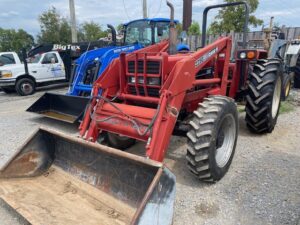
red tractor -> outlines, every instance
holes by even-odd
[[[256,133],[264,133],[273,131],[277,119],[280,104],[282,79],[280,74],[282,63],[279,59],[267,59],[267,52],[262,50],[246,50],[246,36],[244,35],[243,50],[237,51],[234,61],[230,60],[232,44],[231,37],[222,37],[213,43],[206,46],[206,20],[208,11],[213,8],[241,5],[245,6],[246,19],[244,29],[245,35],[248,26],[249,12],[248,5],[244,2],[236,2],[207,7],[203,13],[202,46],[195,52],[175,52],[174,23],[170,24],[170,41],[165,41],[128,55],[123,54],[111,64],[93,86],[93,97],[86,110],[84,118],[80,126],[80,134],[84,139],[95,142],[98,138],[99,134],[103,132],[114,133],[108,137],[115,139],[109,143],[115,143],[114,147],[127,147],[137,140],[146,142],[146,156],[154,160],[162,162],[165,156],[169,143],[172,134],[187,136],[187,161],[189,169],[201,180],[214,182],[222,178],[230,166],[235,150],[238,134],[238,114],[235,101],[246,101],[246,123],[250,130]]]

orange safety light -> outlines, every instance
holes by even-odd
[[[255,52],[251,51],[247,52],[247,58],[249,59],[253,59],[255,56]]]

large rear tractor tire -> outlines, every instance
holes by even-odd
[[[299,54],[297,61],[295,69],[294,82],[294,88],[300,89],[300,56]]]
[[[125,137],[127,136],[122,136],[112,133],[107,133],[107,141],[109,145],[110,146],[114,148],[115,148],[119,149],[124,150],[130,147],[135,144],[136,140],[131,138]]]
[[[248,78],[248,92],[246,98],[246,118],[245,118],[247,126],[251,132],[259,134],[272,132],[276,124],[279,112],[280,105],[281,101],[282,89],[282,60],[277,59],[260,60],[254,67]]]
[[[234,154],[236,146],[238,134],[238,114],[236,105],[233,99],[222,96],[210,96],[202,103],[200,103],[198,109],[194,112],[190,121],[190,129],[187,134],[188,140],[188,146],[186,158],[189,170],[200,180],[206,182],[215,182],[221,179],[227,172],[231,164]]]

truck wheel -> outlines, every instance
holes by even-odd
[[[2,86],[2,90],[7,94],[14,93],[15,91],[15,89],[13,88],[8,88],[10,87],[4,88]]]
[[[127,136],[121,136],[113,133],[109,133],[108,131],[107,135],[107,139],[109,146],[119,149],[124,150],[130,147],[135,144],[136,140],[131,138],[125,137]]]
[[[19,95],[24,96],[30,95],[34,94],[35,90],[35,84],[33,80],[29,78],[21,78],[21,79],[17,81],[16,86],[16,90]]]
[[[246,98],[246,124],[250,131],[258,134],[272,132],[276,124],[280,106],[281,100],[282,87],[281,64],[281,60],[277,59],[269,59],[258,62],[254,67],[252,73],[249,74],[248,81],[248,92]]]
[[[283,83],[282,88],[283,86],[282,91],[281,100],[284,101],[287,99],[290,93],[290,92],[292,85],[292,77],[288,74],[284,74],[283,78],[283,82],[281,83]]]
[[[225,175],[229,168],[234,155],[238,134],[238,114],[235,102],[230,98],[222,96],[212,96],[206,98],[204,102],[199,104],[198,109],[193,114],[190,123],[190,129],[187,134],[188,140],[188,147],[186,156],[188,168],[199,180],[207,182],[214,182],[220,180]]]
[[[296,67],[295,68],[294,83],[294,88],[300,89],[300,54],[297,59]]]

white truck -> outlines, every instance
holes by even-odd
[[[6,65],[17,64],[21,64],[21,61],[19,57],[16,52],[0,52],[0,67]]]
[[[110,42],[98,41],[94,41],[92,42],[82,42],[65,45],[59,44],[41,44],[30,50],[27,54],[24,48],[22,54],[22,59],[25,63],[21,63],[19,57],[14,52],[13,56],[16,63],[9,62],[11,63],[3,63],[3,66],[0,66],[0,89],[7,93],[17,91],[17,93],[23,96],[33,94],[38,86],[46,86],[50,84],[64,83],[67,87],[69,79],[72,79],[72,63],[83,53],[90,50],[107,46],[111,44]],[[5,55],[4,58],[10,57],[11,59],[11,56]]]
[[[24,64],[20,62],[21,63],[15,64],[7,64],[0,67],[0,87],[4,92],[9,93],[16,91],[20,95],[24,96],[33,94],[37,86],[41,86],[49,84],[50,82],[65,81],[66,79],[66,75],[63,61],[57,51],[50,51],[50,52],[39,54],[27,59],[28,62]]]

